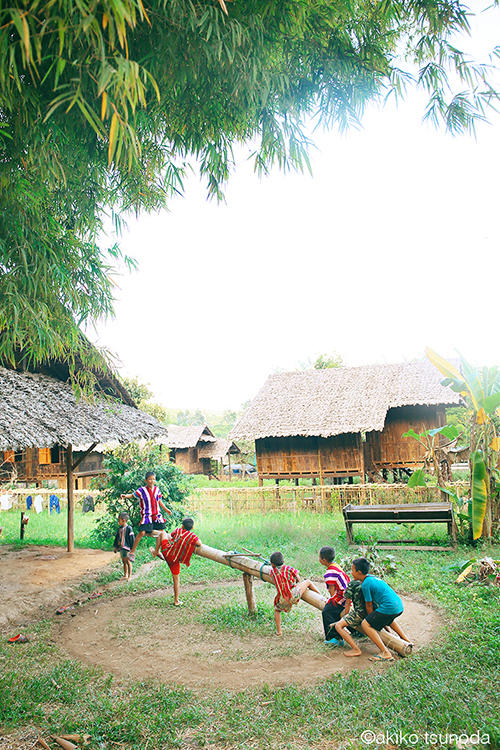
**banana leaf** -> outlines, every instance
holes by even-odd
[[[486,465],[480,452],[476,451],[472,456],[472,514],[473,536],[474,540],[478,539],[481,535],[486,510],[487,500]]]
[[[408,487],[413,488],[417,486],[426,486],[425,476],[423,467],[413,472],[409,479],[408,483]]]

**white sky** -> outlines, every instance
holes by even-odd
[[[467,136],[455,138],[420,123],[426,99],[413,95],[398,108],[370,109],[363,120],[363,129],[342,137],[336,132],[315,134],[314,176],[277,173],[259,180],[244,155],[228,186],[225,206],[207,202],[205,189],[196,176],[187,182],[185,197],[172,200],[170,212],[129,221],[129,229],[120,242],[123,251],[139,260],[139,271],[119,278],[115,319],[101,326],[92,338],[120,355],[123,374],[150,384],[156,400],[171,408],[239,409],[244,401],[254,397],[271,371],[295,368],[298,362],[336,351],[348,366],[421,358],[426,345],[444,356],[454,356],[456,348],[469,360],[481,365],[500,364],[499,305],[500,229],[499,225],[500,117],[478,128],[477,142]],[[490,12],[466,48],[481,56],[500,41],[500,12]]]

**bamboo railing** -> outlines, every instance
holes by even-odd
[[[184,504],[190,512],[210,512],[228,515],[308,511],[314,513],[326,513],[338,511],[349,504],[358,505],[378,505],[441,502],[440,490],[434,486],[410,488],[405,484],[363,484],[346,485],[307,486],[271,486],[263,487],[201,488],[193,492]],[[42,496],[44,510],[48,510],[50,494],[55,494],[59,497],[61,507],[67,507],[67,491],[62,489],[0,489],[0,495],[8,495],[13,509],[26,510],[26,496],[31,495],[33,500],[37,494]],[[97,506],[99,502],[99,491],[87,490],[74,490],[76,506],[81,505],[86,495],[92,495]],[[470,484],[466,481],[459,481],[446,486],[462,495],[466,493]]]
[[[328,513],[340,510],[348,504],[359,505],[380,505],[442,502],[440,489],[434,486],[410,488],[405,484],[357,484],[349,485],[257,487],[247,488],[242,487],[213,489],[203,488],[195,492],[189,497],[187,505],[191,512],[211,512],[229,515],[236,515],[246,513],[264,514],[276,512],[290,512],[309,511],[315,513]],[[468,488],[468,482],[461,481],[448,484],[448,488],[464,495]]]

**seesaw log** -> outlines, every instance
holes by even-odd
[[[255,560],[242,554],[221,551],[204,544],[199,547],[195,548],[195,554],[218,563],[238,570],[249,576],[259,578],[265,582],[272,583],[272,579],[270,575],[271,566]],[[412,646],[395,635],[382,630],[380,636],[385,645],[395,651],[402,656],[406,656],[412,654]],[[302,600],[322,611],[327,600],[317,593],[307,589],[302,596]],[[245,590],[250,613],[255,612],[255,605],[250,579],[245,578]]]

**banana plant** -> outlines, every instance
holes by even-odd
[[[425,469],[430,464],[433,466],[435,475],[438,485],[443,485],[451,478],[446,472],[443,476],[442,463],[447,460],[446,451],[447,446],[454,443],[461,436],[456,426],[452,425],[445,425],[441,427],[426,430],[421,433],[417,433],[411,428],[403,434],[403,437],[410,437],[418,441],[425,450],[424,465],[419,469],[413,472],[408,482],[408,487],[425,486]],[[445,445],[439,445],[439,440],[440,436],[445,437],[449,442]]]
[[[426,354],[431,363],[446,377],[441,383],[461,395],[472,407],[471,437],[470,452],[471,479],[470,492],[472,515],[473,539],[477,540],[480,536],[491,537],[492,531],[492,505],[498,503],[500,487],[500,476],[497,466],[500,439],[497,435],[494,420],[495,415],[500,416],[500,372],[498,367],[477,369],[470,364],[460,355],[460,371],[450,362],[442,358],[428,347]]]

